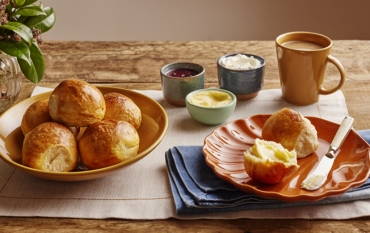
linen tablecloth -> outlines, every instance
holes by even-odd
[[[0,161],[0,216],[30,216],[53,217],[90,218],[154,219],[179,218],[189,219],[212,218],[226,219],[247,218],[268,218],[343,219],[370,215],[370,201],[365,200],[334,204],[284,208],[241,211],[184,216],[180,216],[176,214],[168,178],[165,160],[165,152],[174,146],[203,145],[204,138],[219,126],[208,126],[198,123],[192,119],[185,108],[172,106],[165,101],[161,91],[149,91],[139,91],[159,102],[166,110],[169,120],[169,125],[167,133],[160,145],[146,157],[110,176],[96,180],[77,182],[59,182],[34,177],[17,170]],[[325,96],[321,96],[319,102],[308,106],[296,106],[288,104],[281,99],[281,91],[277,89],[262,90],[257,97],[251,100],[238,101],[235,113],[226,121],[231,121],[257,114],[272,113],[284,107],[289,107],[307,116],[317,116],[338,123],[348,114],[344,97],[341,91]]]

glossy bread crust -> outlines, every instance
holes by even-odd
[[[309,120],[299,113],[289,108],[284,108],[271,115],[265,123],[262,130],[262,139],[269,141],[273,141],[282,144],[282,146],[290,151],[294,149],[296,150],[298,158],[302,158],[315,152],[319,145],[317,134],[316,130]]]
[[[54,121],[62,123],[68,126],[77,126],[84,127],[96,122],[102,120],[105,114],[106,107],[103,95],[98,88],[84,81],[76,79],[63,80],[54,90],[49,97],[49,111],[50,115]]]
[[[111,119],[94,123],[87,127],[83,135],[79,141],[79,147],[81,159],[85,166],[90,169],[96,169],[105,167],[120,163],[132,158],[132,157],[136,156],[139,148],[139,135],[134,127],[127,122],[123,121],[111,120]]]
[[[23,142],[22,155],[22,164],[36,169],[45,171],[66,172],[74,170],[77,164],[78,158],[78,154],[77,141],[75,136],[69,128],[58,123],[52,122],[47,122],[41,124],[26,135]]]
[[[48,99],[43,99],[45,100],[40,100],[35,102],[29,106],[23,116],[21,123],[21,129],[23,134],[25,135],[42,123],[49,122],[53,121],[49,114]]]
[[[141,111],[139,107],[128,97],[122,94],[115,92],[111,92],[106,94],[105,93],[104,97],[106,105],[106,111],[105,115],[103,119],[113,119],[118,120],[125,121],[131,124],[137,129],[140,127],[142,119]]]

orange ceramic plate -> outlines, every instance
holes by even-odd
[[[168,128],[168,118],[166,112],[159,103],[145,95],[138,92],[124,89],[107,87],[98,87],[103,94],[110,92],[116,92],[124,94],[133,100],[141,110],[143,119],[142,123],[138,131],[140,138],[139,150],[137,156],[126,161],[109,167],[93,170],[81,170],[70,172],[48,172],[30,168],[21,164],[21,158],[22,144],[24,137],[20,128],[21,121],[24,113],[29,106],[36,101],[48,98],[51,92],[41,94],[27,99],[15,105],[0,116],[0,157],[7,163],[17,169],[35,176],[47,179],[65,181],[78,181],[95,179],[107,176],[143,158],[156,148],[162,140]]]
[[[269,185],[256,182],[251,179],[245,171],[243,152],[248,149],[253,145],[255,138],[261,138],[261,131],[264,124],[270,115],[256,115],[245,119],[240,119],[229,123],[214,130],[210,135],[205,138],[203,150],[207,164],[212,168],[219,177],[231,183],[238,188],[246,192],[251,192],[262,197],[270,199],[276,199],[288,202],[303,201],[316,201],[328,197],[339,195],[354,187],[360,186],[368,179],[370,172],[369,157],[370,159],[369,145],[355,131],[351,130],[339,151],[327,180],[322,187],[315,191],[307,191],[300,188],[302,182],[312,170],[327,151],[330,144],[339,126],[338,124],[329,121],[314,117],[307,117],[316,128],[318,135],[320,145],[316,152],[302,159],[298,159],[299,169],[290,175],[284,178],[283,182],[273,185]]]

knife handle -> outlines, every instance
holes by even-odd
[[[348,116],[344,118],[335,135],[330,146],[327,156],[332,157],[334,157],[334,154],[337,150],[342,144],[347,136],[349,132],[352,127],[354,121],[355,120],[351,117]]]

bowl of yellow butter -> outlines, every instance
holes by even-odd
[[[207,89],[202,89],[194,91],[188,94],[185,99],[187,109],[191,117],[197,121],[203,124],[210,125],[217,125],[222,123],[226,121],[234,112],[236,105],[237,99],[235,95],[229,91],[221,89],[213,88]]]

